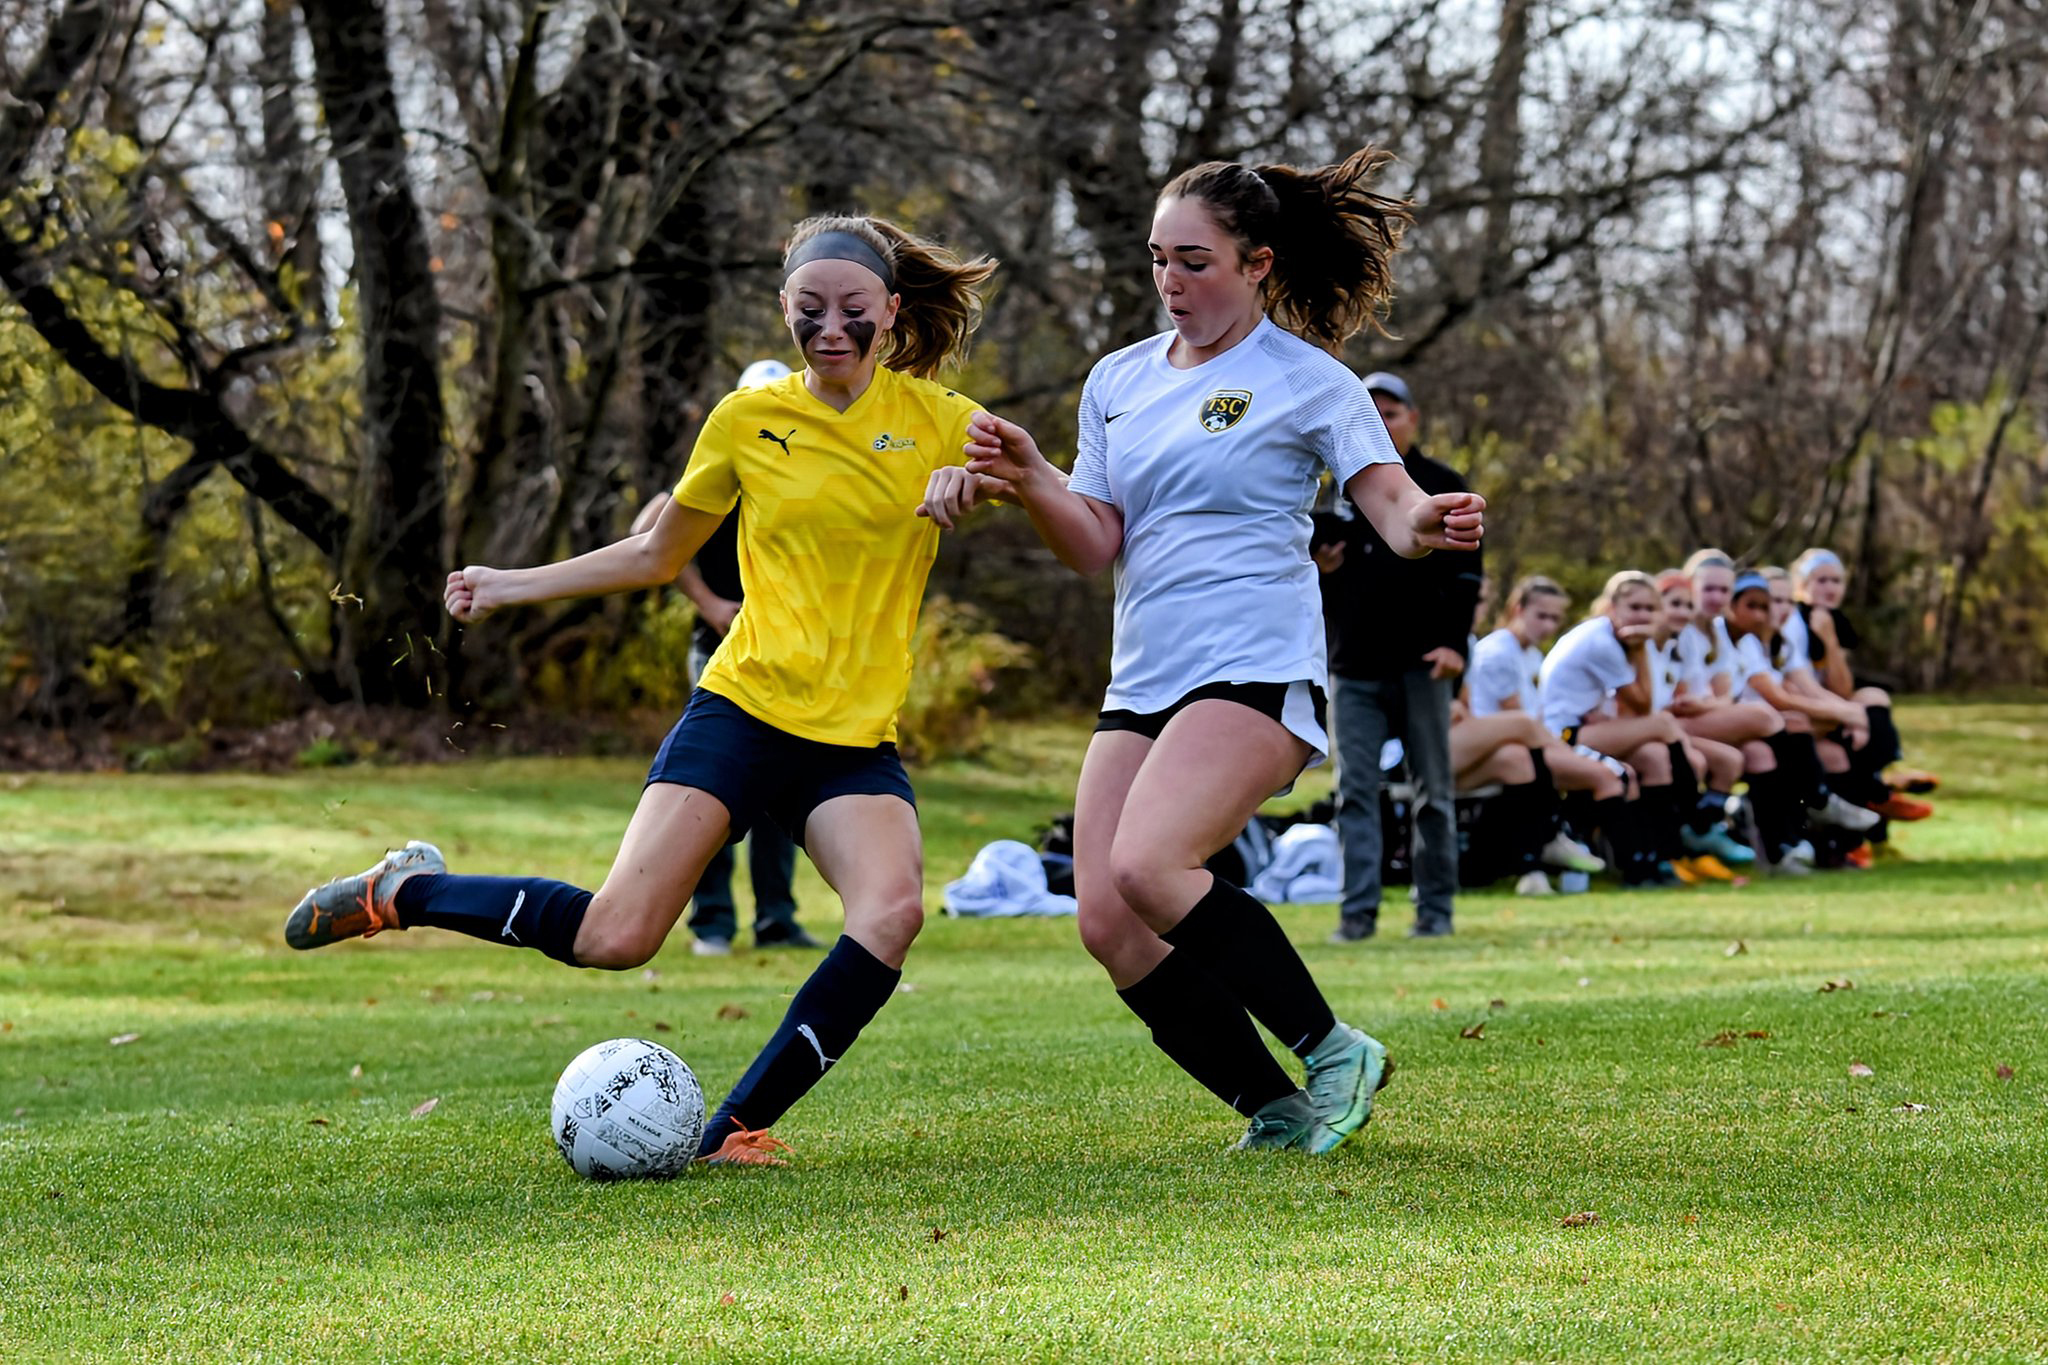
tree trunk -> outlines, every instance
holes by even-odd
[[[430,643],[439,630],[446,489],[443,410],[438,367],[440,312],[421,213],[412,193],[405,143],[393,86],[383,0],[301,0],[314,54],[315,79],[345,197],[354,248],[364,359],[361,437],[352,521],[339,566],[337,666],[362,702],[427,705],[437,688]]]

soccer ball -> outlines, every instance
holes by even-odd
[[[591,1179],[669,1178],[685,1172],[695,1157],[706,1120],[701,1086],[687,1065],[668,1049],[644,1039],[622,1038],[599,1043],[579,1054],[563,1072],[552,1097],[552,1132],[559,1151],[577,1173]]]

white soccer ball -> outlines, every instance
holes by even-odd
[[[696,1155],[706,1118],[702,1089],[688,1065],[663,1046],[643,1039],[622,1038],[599,1043],[583,1051],[568,1065],[555,1088],[552,1105],[552,1131],[558,1149],[578,1174],[596,1180],[669,1178],[685,1172]]]

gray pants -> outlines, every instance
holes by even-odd
[[[1338,764],[1338,830],[1343,852],[1344,890],[1340,913],[1349,921],[1375,923],[1382,894],[1381,751],[1387,738],[1401,738],[1416,792],[1412,860],[1416,890],[1416,926],[1426,929],[1449,929],[1458,875],[1455,786],[1449,743],[1451,679],[1433,679],[1427,666],[1385,679],[1334,678],[1333,738]]]

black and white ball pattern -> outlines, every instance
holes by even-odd
[[[687,1170],[696,1153],[705,1123],[705,1105],[700,1085],[688,1066],[670,1050],[646,1039],[621,1038],[599,1043],[579,1054],[566,1068],[554,1090],[551,1125],[558,1150],[580,1175],[597,1180],[670,1178]]]

